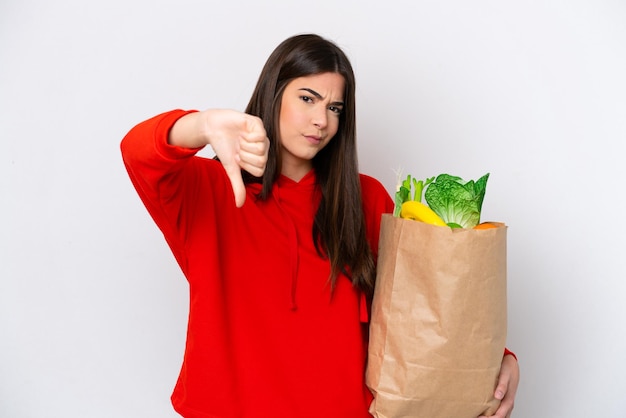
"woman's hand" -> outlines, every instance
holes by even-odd
[[[269,141],[261,119],[257,117],[233,110],[212,109],[188,114],[178,120],[171,129],[168,140],[170,144],[190,148],[199,148],[209,144],[223,165],[232,185],[237,208],[245,203],[246,193],[241,174],[241,168],[254,176],[260,177],[263,173],[266,165],[269,147]]]
[[[520,375],[518,363],[514,356],[509,354],[504,356],[503,358],[497,386],[494,394],[495,398],[501,400],[501,403],[498,409],[491,418],[510,418],[514,406],[514,402],[519,382]],[[482,416],[478,418],[486,418],[488,417]]]
[[[261,119],[244,113],[230,110],[210,110],[204,112],[203,124],[202,129],[206,138],[223,165],[232,185],[237,207],[241,207],[245,202],[246,192],[241,173],[242,169],[259,178],[263,173],[266,165],[269,147],[269,141]]]

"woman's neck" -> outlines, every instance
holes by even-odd
[[[295,182],[299,182],[306,174],[310,172],[313,167],[311,162],[309,160],[307,163],[291,164],[283,162],[281,172],[282,175],[294,181]]]

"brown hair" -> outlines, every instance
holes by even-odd
[[[261,199],[267,198],[280,174],[281,165],[280,147],[277,142],[282,94],[287,84],[295,78],[330,72],[340,74],[345,80],[344,105],[336,135],[314,158],[312,162],[322,195],[321,202],[316,214],[312,234],[319,254],[328,256],[331,263],[331,283],[334,288],[338,273],[342,272],[351,277],[353,285],[370,294],[373,288],[375,271],[372,253],[366,238],[356,146],[355,97],[355,79],[352,67],[345,53],[334,43],[314,34],[302,34],[286,39],[275,49],[266,62],[245,112],[262,118],[270,143],[270,148],[265,173],[261,179],[255,179],[248,175],[244,177],[247,182],[262,181]]]

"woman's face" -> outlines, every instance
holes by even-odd
[[[315,155],[328,144],[337,132],[341,113],[344,105],[344,78],[338,73],[322,73],[315,75],[297,78],[288,83],[283,93],[280,114],[279,138],[282,149],[282,163],[281,172],[297,182],[312,168],[312,160]]]

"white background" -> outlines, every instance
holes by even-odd
[[[187,286],[161,236],[133,190],[120,160],[119,141],[135,123],[172,108],[245,107],[264,61],[280,40],[297,33],[316,32],[335,40],[352,59],[357,78],[360,170],[379,178],[392,193],[398,166],[419,178],[447,172],[469,179],[491,172],[482,219],[502,220],[509,224],[509,346],[519,355],[522,375],[514,417],[626,417],[626,247],[624,141],[626,137],[626,2],[617,0],[531,1],[263,1],[1,0],[0,11],[0,416],[10,418],[175,417],[168,400],[183,356],[187,307]]]

